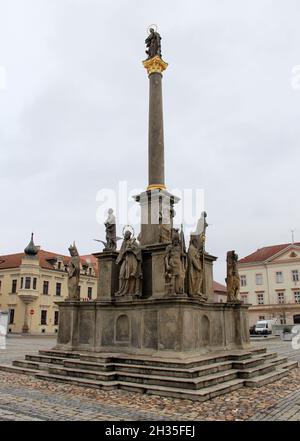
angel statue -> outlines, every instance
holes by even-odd
[[[110,251],[108,252],[116,251],[117,245],[117,241],[121,239],[120,237],[116,236],[116,218],[113,212],[113,208],[109,208],[108,211],[107,219],[105,220],[104,224],[106,231],[106,241],[101,240],[97,239],[94,239],[95,241],[100,242],[104,245],[104,247],[103,251]]]
[[[68,300],[80,300],[79,286],[80,272],[80,259],[78,251],[74,240],[73,245],[70,245],[69,250],[71,258],[69,260],[67,269],[68,273]]]
[[[142,264],[142,257],[141,248],[139,244],[133,234],[129,229],[126,229],[124,233],[124,238],[116,263],[117,264],[121,265],[120,269],[119,278],[119,289],[115,296],[133,295],[141,296]]]

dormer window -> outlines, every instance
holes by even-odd
[[[88,267],[90,268],[88,269],[89,275],[92,275],[92,267]]]
[[[61,262],[58,262],[58,270],[61,270],[61,264],[62,266]]]

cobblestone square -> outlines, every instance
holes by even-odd
[[[244,388],[235,391],[202,403],[126,392],[122,390],[104,391],[65,384],[39,380],[26,375],[0,372],[0,420],[29,421],[61,421],[66,420],[70,421],[81,420],[105,421],[116,420],[122,421],[137,420],[149,421],[162,420],[172,420],[176,421],[185,420],[212,421],[216,420],[237,421],[246,420],[261,421],[266,420],[270,421],[281,420],[300,421],[300,368],[290,371],[288,376],[276,382],[256,389]],[[7,340],[7,350],[0,350],[0,363],[10,364],[13,359],[21,358],[28,353],[35,353],[40,349],[52,348],[56,339],[47,337],[33,337],[9,336]],[[300,360],[300,351],[293,350],[289,342],[283,342],[278,339],[255,341],[255,345],[267,345],[268,349],[289,357],[289,359]]]

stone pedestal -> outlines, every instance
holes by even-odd
[[[156,298],[161,298],[166,295],[165,274],[165,256],[166,248],[169,244],[158,244],[145,247],[142,252],[143,264],[143,298],[147,298],[151,297]]]
[[[64,302],[54,302],[59,308],[59,326],[58,330],[57,341],[61,345],[67,350],[71,350],[76,347],[80,344],[79,331],[80,333],[79,324],[79,320],[82,322],[86,313],[84,312],[82,308],[80,309],[84,304],[79,301],[73,301],[67,300]],[[88,304],[89,302],[85,303]]]
[[[240,304],[202,303],[195,299],[179,296],[170,298],[156,299],[143,299],[128,301],[124,298],[121,303],[115,301],[82,303],[78,302],[59,302],[60,320],[57,344],[56,349],[86,350],[96,352],[120,352],[145,355],[159,352],[162,357],[176,356],[177,353],[198,354],[214,351],[238,349],[245,349],[249,347],[250,343],[249,339],[248,306]]]
[[[139,195],[135,196],[135,200],[141,204],[141,245],[143,246],[161,243],[171,241],[171,230],[173,226],[173,221],[172,214],[174,204],[178,202],[179,198],[162,189],[157,188],[143,192]],[[168,241],[168,231],[170,232]]]
[[[119,275],[119,266],[115,263],[118,256],[118,252],[102,252],[100,253],[95,253],[94,255],[98,260],[99,273],[98,278],[98,285],[97,300],[109,300],[113,298],[115,293],[118,291]]]

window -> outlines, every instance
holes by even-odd
[[[56,296],[61,296],[61,284],[62,283],[58,282],[56,284]]]
[[[59,311],[54,311],[54,325],[58,325],[59,313]]]
[[[31,279],[30,277],[26,277],[25,280],[25,289],[30,289],[31,283]]]
[[[41,325],[47,325],[47,310],[41,310]]]
[[[14,279],[12,281],[12,289],[11,291],[13,294],[17,292],[17,281],[18,280]]]
[[[263,278],[262,274],[256,274],[256,285],[262,285],[263,283]]]
[[[61,262],[58,262],[58,270],[61,270]]]
[[[23,289],[24,278],[22,276],[21,279],[20,288]]]
[[[44,281],[43,284],[43,295],[48,295],[49,293],[49,281]]]
[[[265,320],[265,316],[259,316],[259,320]]]
[[[37,278],[33,278],[33,289],[36,290],[37,286]]]
[[[284,294],[284,292],[278,292],[277,295],[278,299],[278,303],[281,304],[285,303]]]
[[[88,271],[89,273],[89,275],[92,275],[92,268],[90,266]]]
[[[293,270],[291,271],[292,275],[292,281],[297,282],[299,281],[299,277],[298,270]]]
[[[248,303],[248,295],[246,294],[241,294],[241,301],[246,304]]]
[[[283,275],[282,271],[277,271],[276,274],[276,283],[283,283]]]
[[[262,293],[258,294],[257,295],[257,302],[259,305],[263,305],[264,303],[264,294]]]
[[[280,323],[281,325],[286,324],[286,319],[284,315],[280,315]]]
[[[78,289],[78,295],[80,298],[81,287],[79,284]]]
[[[295,291],[294,294],[295,303],[300,303],[300,291]]]
[[[246,275],[241,275],[240,278],[241,286],[243,286],[243,287],[247,285],[247,282]]]
[[[14,321],[15,309],[10,309],[9,312],[9,324],[14,324]]]
[[[88,287],[88,299],[91,300],[92,298],[92,287]]]

